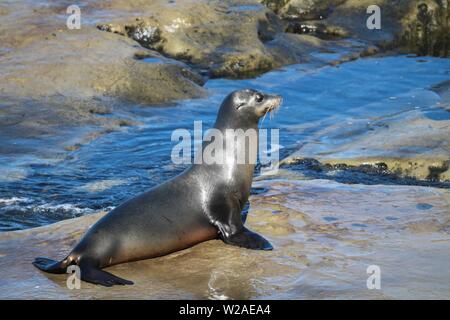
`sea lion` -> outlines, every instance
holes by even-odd
[[[245,143],[232,143],[233,153],[244,156],[245,162],[236,161],[237,157],[227,158],[226,162],[209,164],[196,162],[178,176],[127,201],[110,212],[93,225],[66,258],[59,262],[45,258],[36,258],[32,265],[48,273],[65,273],[68,266],[79,265],[81,279],[87,282],[107,286],[133,284],[133,282],[118,277],[101,269],[122,263],[161,256],[190,247],[198,243],[219,238],[228,244],[251,249],[271,250],[272,246],[266,239],[244,227],[241,212],[248,199],[252,182],[255,164],[250,158],[256,158],[257,148],[247,148]],[[220,107],[214,128],[226,136],[227,129],[255,130],[257,134],[259,119],[279,106],[282,100],[280,96],[266,94],[249,89],[234,92],[227,96]],[[212,143],[212,139],[203,143],[202,152]],[[253,145],[258,142],[250,141]]]

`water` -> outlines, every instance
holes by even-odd
[[[427,88],[449,78],[450,60],[434,58],[417,59],[413,57],[399,56],[395,57],[369,58],[343,64],[338,67],[316,68],[307,64],[291,66],[273,71],[255,79],[241,80],[214,79],[205,84],[211,94],[205,99],[183,101],[173,106],[152,108],[141,106],[133,106],[130,111],[141,125],[105,135],[75,151],[60,153],[53,157],[37,157],[32,154],[23,153],[9,154],[5,152],[0,155],[0,231],[30,228],[102,210],[108,210],[125,200],[180,173],[186,166],[172,164],[170,156],[172,148],[177,142],[171,142],[171,134],[174,129],[183,128],[193,131],[194,121],[202,120],[204,129],[212,126],[220,103],[226,94],[233,90],[249,87],[283,95],[284,103],[274,119],[266,118],[261,127],[280,129],[281,158],[289,155],[306,141],[313,139],[318,130],[331,123],[347,123],[351,120],[372,119],[419,110],[435,121],[448,119],[448,112],[438,107],[439,97]],[[362,182],[368,177],[356,178],[351,182]],[[21,144],[37,142],[30,140]]]

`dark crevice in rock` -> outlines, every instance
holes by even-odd
[[[261,3],[265,5],[276,13],[278,14],[280,11],[290,0],[262,0]]]
[[[332,14],[335,9],[335,6],[328,6],[330,7],[323,8],[319,8],[316,10],[306,11],[288,10],[285,14],[285,19],[289,21],[304,21],[319,20],[323,20],[327,18]]]
[[[188,48],[185,52],[172,56],[168,55],[164,52],[163,47],[165,40],[161,35],[161,32],[159,28],[150,25],[138,18],[136,20],[136,24],[126,24],[123,28],[109,24],[98,25],[97,28],[102,31],[110,32],[129,37],[137,42],[144,48],[156,51],[155,53],[143,50],[137,51],[134,55],[135,60],[142,60],[152,58],[158,59],[156,52],[162,55],[161,62],[171,63],[170,59],[174,59],[173,64],[179,64],[180,71],[179,75],[191,81],[195,84],[202,86],[205,84],[206,80],[202,75],[198,66],[191,63],[192,59]]]
[[[440,181],[440,175],[449,169],[449,162],[447,162],[442,165],[443,166],[431,166],[427,169],[429,169],[429,175],[427,176],[427,180],[434,181]]]
[[[134,58],[137,60],[141,60],[151,58],[155,57],[154,56],[154,55],[147,51],[139,51],[134,54]]]
[[[277,34],[278,33],[283,32],[284,27],[282,21],[273,13],[270,12],[266,13],[266,20],[260,20],[258,24],[258,37],[263,43],[266,42],[273,40]]]
[[[164,40],[161,35],[159,28],[149,25],[137,18],[136,20],[136,24],[128,24],[121,28],[120,26],[116,26],[112,24],[103,24],[97,25],[97,29],[104,31],[118,34],[129,37],[139,43],[142,47],[158,51],[161,50],[162,43]]]
[[[103,31],[117,34],[128,37],[134,40],[139,43],[142,47],[150,49],[157,50],[161,42],[164,41],[161,37],[160,30],[156,27],[151,26],[146,24],[138,19],[137,20],[136,24],[128,24],[122,27],[111,24],[101,24],[97,25],[97,29]]]
[[[157,47],[157,44],[162,41],[161,34],[159,28],[150,26],[143,23],[140,23],[136,25],[126,25],[125,30],[128,36],[139,43],[144,47],[151,49]]]
[[[274,68],[273,61],[267,57],[256,57],[251,54],[247,60],[247,58],[233,57],[229,59],[223,63],[218,67],[211,70],[210,75],[211,78],[220,78],[224,77],[232,79],[241,79],[252,78],[256,77],[273,69]]]
[[[276,13],[282,18],[289,21],[299,21],[320,20],[325,19],[333,13],[336,7],[344,3],[347,0],[332,0],[310,1],[275,0],[262,0],[261,3],[265,5]]]
[[[287,25],[285,32],[289,33],[300,34],[307,34],[315,36],[323,40],[334,40],[344,38],[349,36],[347,32],[344,29],[336,27],[330,27],[322,23],[314,21],[312,22],[306,22],[291,21]]]

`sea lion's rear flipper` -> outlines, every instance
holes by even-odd
[[[105,286],[110,287],[114,285],[132,285],[133,282],[116,276],[112,274],[95,267],[88,263],[81,262],[79,266],[80,268],[80,274],[81,280],[95,284],[101,285]],[[69,264],[67,259],[60,261],[60,262],[46,258],[39,257],[34,260],[33,265],[41,270],[49,273],[60,274],[66,273],[67,268]]]
[[[227,237],[221,236],[223,241],[227,244],[233,245],[250,249],[257,250],[272,250],[273,248],[269,241],[264,238],[258,234],[251,231],[244,227],[242,231],[231,235]]]
[[[95,267],[81,263],[80,265],[80,269],[81,280],[91,283],[105,286],[110,287],[116,285],[133,285],[133,282],[116,276],[110,273]]]
[[[39,257],[34,260],[33,265],[39,269],[46,272],[50,273],[59,274],[66,273],[67,264],[67,260],[57,261],[46,258],[40,257]]]

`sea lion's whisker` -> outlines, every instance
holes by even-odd
[[[262,125],[265,119],[268,112],[269,112],[270,108],[268,108],[265,113],[261,122],[261,126]]]

